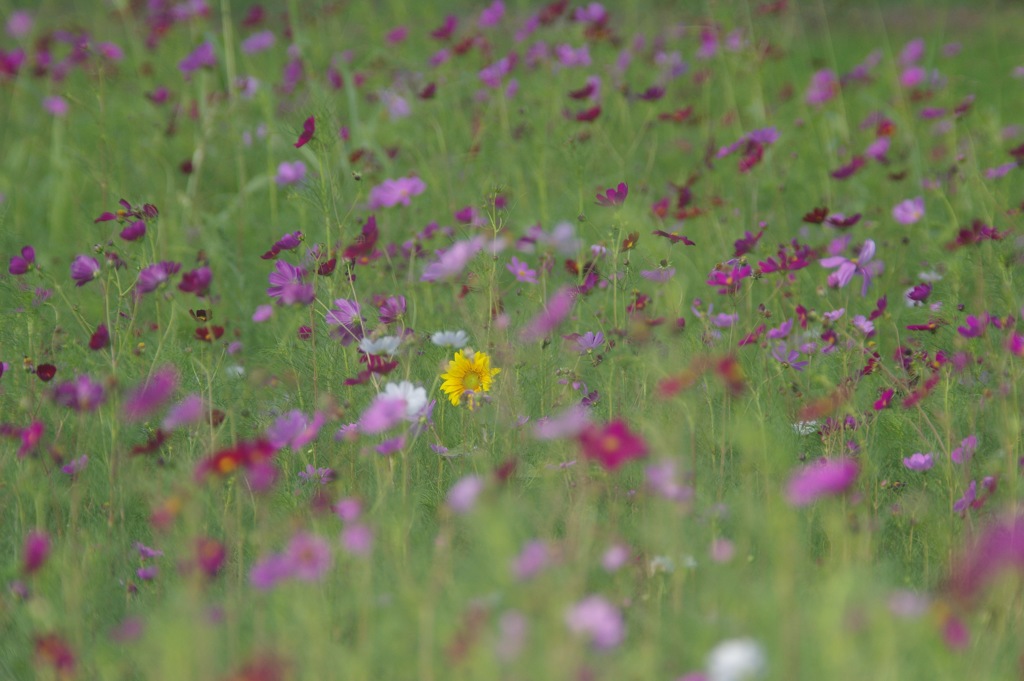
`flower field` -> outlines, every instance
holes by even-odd
[[[1021,382],[1024,368],[1024,80],[1024,8],[1009,2],[726,0],[704,3],[414,2],[100,1],[0,9],[0,610],[0,678],[251,681],[323,679],[646,679],[724,681],[763,679],[1009,679],[1024,676],[1024,508]]]

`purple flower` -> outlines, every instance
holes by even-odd
[[[43,108],[49,113],[55,117],[64,117],[68,113],[69,107],[67,100],[60,96],[49,96],[43,99]]]
[[[934,464],[933,456],[931,453],[925,454],[919,452],[903,459],[903,464],[907,469],[915,471],[926,471],[932,468]]]
[[[919,196],[913,199],[908,199],[901,202],[893,208],[892,213],[895,220],[901,224],[908,225],[918,222],[924,215],[924,198]]]
[[[505,267],[516,277],[517,281],[525,283],[537,284],[537,271],[529,267],[528,264],[521,261],[517,258],[513,256],[510,262]]]
[[[475,506],[477,498],[484,488],[484,479],[476,475],[470,475],[460,479],[450,488],[446,502],[451,511],[457,514],[463,514],[469,512]]]
[[[301,161],[295,161],[293,162],[283,162],[279,164],[275,180],[278,185],[283,186],[299,183],[305,178],[307,170],[306,165]]]
[[[282,305],[293,304],[297,302],[307,304],[315,298],[315,292],[311,284],[305,284],[304,279],[307,273],[304,268],[295,266],[278,259],[275,263],[275,270],[268,275],[270,286],[267,290],[267,295],[278,299],[278,303]]]
[[[954,562],[951,574],[946,583],[946,588],[963,601],[972,601],[981,591],[1006,570],[1024,571],[1024,516],[1018,515],[1004,518],[985,528],[971,545],[967,546],[962,553]]]
[[[155,290],[167,282],[171,275],[175,274],[181,269],[181,264],[176,262],[164,261],[159,263],[146,267],[140,272],[136,286],[137,293],[144,294]]]
[[[805,98],[806,102],[811,105],[821,105],[835,97],[839,90],[840,83],[834,71],[827,69],[823,69],[813,73]]]
[[[299,533],[292,538],[284,554],[291,567],[290,576],[303,581],[319,581],[331,568],[333,561],[329,543],[323,538],[307,533]]]
[[[32,531],[26,536],[23,553],[23,570],[26,575],[32,574],[41,568],[50,554],[51,548],[51,544],[49,536],[45,532],[39,531]]]
[[[623,182],[618,184],[616,188],[610,188],[605,190],[604,194],[598,193],[596,196],[597,204],[601,206],[620,206],[624,203],[628,195],[628,187],[627,183]]]
[[[180,426],[196,422],[200,420],[207,411],[201,396],[197,394],[193,394],[188,396],[170,409],[161,426],[164,431],[171,431]]]
[[[484,240],[481,235],[469,240],[456,242],[439,256],[438,260],[426,266],[420,279],[422,281],[436,281],[452,279],[460,275],[471,260],[484,246]]]
[[[211,68],[216,65],[216,58],[212,44],[208,42],[204,42],[195,49],[195,50],[180,61],[178,67],[187,78],[191,73],[201,68]]]
[[[249,575],[250,581],[255,588],[262,590],[268,590],[272,588],[279,582],[292,576],[292,562],[288,557],[278,554],[271,554],[255,564],[251,569]]]
[[[589,331],[575,339],[575,348],[580,354],[588,353],[600,350],[604,343],[605,339],[602,332],[593,333]]]
[[[575,298],[575,294],[572,288],[564,287],[551,296],[546,305],[545,309],[534,318],[521,332],[521,338],[523,342],[530,343],[544,338],[554,331],[568,316],[571,311]]]
[[[158,409],[171,395],[176,390],[179,380],[177,370],[169,366],[160,369],[153,373],[143,385],[136,388],[125,397],[122,412],[124,419],[129,422],[136,422],[144,419]]]
[[[964,493],[963,496],[954,503],[953,508],[954,512],[964,514],[968,507],[972,507],[976,500],[976,490],[977,488],[976,481],[972,480],[969,484],[967,489]]]
[[[370,190],[368,205],[372,211],[383,207],[390,207],[401,204],[409,207],[412,197],[422,194],[426,188],[426,184],[419,178],[414,176],[401,178],[396,180],[388,179]]]
[[[786,496],[792,506],[806,506],[821,497],[840,494],[850,487],[856,479],[860,468],[854,459],[838,459],[834,460],[822,459],[799,470],[792,476],[787,485]]]
[[[83,286],[91,281],[99,275],[100,269],[99,262],[94,258],[84,255],[78,255],[73,261],[70,268],[71,278],[76,282],[76,286]]]
[[[275,42],[275,34],[268,30],[255,33],[246,38],[241,44],[242,51],[247,54],[253,54],[264,51],[271,48]]]
[[[571,632],[588,636],[595,647],[601,649],[612,649],[621,643],[625,635],[625,627],[621,613],[615,606],[601,596],[593,595],[582,600],[573,606],[566,612],[565,620],[568,627]]]
[[[649,281],[660,283],[668,282],[675,274],[677,270],[673,267],[665,267],[652,270],[642,270],[640,273],[641,277]]]
[[[384,324],[390,324],[396,321],[405,313],[407,304],[404,296],[399,296],[395,297],[388,297],[380,306],[378,310],[378,317],[380,322]]]
[[[88,455],[84,455],[72,460],[67,464],[61,467],[61,471],[66,474],[71,476],[75,476],[85,468],[89,459]]]
[[[359,422],[360,429],[363,433],[374,434],[386,431],[402,422],[406,415],[406,400],[382,394],[377,397],[363,413]]]
[[[320,485],[325,485],[331,482],[334,478],[334,472],[331,468],[325,467],[316,467],[311,464],[307,464],[305,470],[298,473],[298,477],[306,482],[314,482]]]
[[[951,451],[951,459],[954,463],[961,464],[969,461],[972,457],[977,448],[978,441],[976,435],[972,434],[962,440],[961,445]]]
[[[164,556],[163,551],[151,548],[139,542],[134,542],[133,546],[137,551],[142,559],[150,559]]]
[[[334,308],[325,313],[325,320],[328,325],[334,327],[331,333],[341,339],[342,345],[347,345],[354,341],[358,341],[363,337],[362,320],[360,316],[360,307],[358,303],[343,299],[336,299]]]
[[[207,294],[212,281],[212,273],[209,267],[203,266],[187,272],[182,275],[182,279],[178,287],[182,292],[189,293],[193,293],[197,296],[201,297]]]
[[[119,235],[123,240],[131,242],[142,238],[146,233],[146,223],[142,220],[137,220],[132,222],[122,229]]]
[[[12,256],[10,262],[9,269],[9,273],[16,276],[27,273],[32,267],[35,261],[35,252],[33,246],[26,246],[22,248],[20,256]]]
[[[850,283],[854,275],[860,275],[863,279],[861,296],[865,296],[871,279],[872,273],[866,266],[872,259],[875,253],[875,242],[869,238],[864,244],[857,258],[851,259],[838,255],[825,258],[819,261],[822,266],[828,268],[839,268],[828,276],[828,286],[840,289]]]
[[[369,554],[372,548],[373,540],[373,532],[371,528],[361,523],[354,523],[345,526],[340,536],[340,539],[343,549],[350,554],[357,556],[364,556]]]
[[[785,343],[781,343],[772,350],[772,357],[785,367],[792,368],[798,371],[802,371],[809,363],[807,360],[799,361],[800,354],[798,350],[789,350]]]
[[[505,14],[505,6],[503,0],[496,0],[489,6],[481,11],[478,21],[478,28],[484,28],[493,27],[501,21]]]
[[[550,558],[548,544],[541,540],[535,540],[527,543],[512,564],[512,570],[518,580],[524,581],[530,579],[538,574],[548,566]]]
[[[541,419],[534,426],[534,437],[541,440],[547,440],[569,438],[574,438],[587,429],[591,422],[586,408],[581,405],[574,405],[559,414]]]
[[[266,433],[267,439],[276,450],[289,445],[293,451],[298,451],[315,438],[326,419],[325,415],[319,412],[315,413],[312,419],[308,419],[300,410],[294,410],[277,419]]]
[[[59,384],[54,388],[53,399],[58,404],[79,411],[94,411],[102,404],[105,398],[105,392],[102,384],[93,380],[87,375],[80,375],[73,380]]]
[[[751,275],[752,271],[750,267],[746,265],[734,265],[730,270],[722,270],[716,269],[711,272],[706,282],[709,286],[718,286],[717,292],[723,295],[736,293],[739,289],[743,280]]]

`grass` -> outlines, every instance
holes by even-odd
[[[288,2],[252,25],[249,5],[222,0],[203,15],[173,19],[141,7],[48,4],[19,35],[14,7],[0,47],[8,64],[24,49],[25,63],[0,72],[0,250],[11,262],[0,283],[0,556],[0,677],[16,679],[610,678],[1011,678],[1020,674],[1020,399],[1022,306],[1019,171],[1021,132],[1020,8],[1011,3],[839,3],[718,2],[608,9],[608,21],[571,21],[575,6],[520,41],[515,34],[542,5],[509,2],[497,26],[477,27],[482,6],[392,2],[383,7]],[[440,330],[459,330],[500,369],[490,390],[453,406],[440,388],[454,351],[430,340]],[[359,373],[380,363],[336,331],[345,300],[361,306],[351,331],[367,339],[401,338],[391,370]],[[373,426],[386,383],[411,382],[402,411],[436,399],[433,409]],[[857,473],[811,490],[811,503],[796,503],[793,490],[801,473],[820,483],[822,459]],[[279,262],[308,270],[281,298],[267,295]],[[401,204],[376,198],[386,180],[422,179]],[[819,262],[833,255],[860,260],[844,287]],[[753,641],[732,672],[720,668],[723,641]],[[97,259],[97,276],[77,286],[69,269],[77,256]],[[423,274],[462,249],[473,254],[436,281]],[[183,61],[204,43],[213,49],[208,66],[182,69]],[[923,216],[898,220],[893,207],[921,196]],[[823,206],[834,219],[860,214],[854,225],[836,226],[808,215]],[[242,41],[270,30],[274,46],[252,53]],[[460,20],[450,40],[430,37],[450,13]],[[493,88],[479,72],[513,53]],[[903,463],[914,453],[931,453],[934,466],[921,472]],[[401,295],[405,310],[382,322],[378,307]],[[189,399],[203,406],[179,423],[165,420]],[[304,163],[303,180],[284,182],[281,163]],[[507,268],[513,255],[535,272],[535,284]],[[813,76],[834,82],[817,101],[808,95]],[[119,233],[141,219],[146,235],[129,243]],[[207,290],[185,290],[205,267],[213,277]],[[924,304],[909,305],[907,290],[928,283]],[[959,463],[954,452],[972,434],[978,447]],[[589,352],[576,346],[585,332],[603,334]],[[109,329],[109,344],[89,347],[100,324]],[[35,248],[31,268],[16,264],[25,245]],[[625,199],[595,200],[625,183]],[[769,259],[791,258],[790,271],[774,271]],[[310,117],[313,139],[295,146]],[[691,246],[652,232],[685,234]],[[900,56],[919,37],[920,56]]]

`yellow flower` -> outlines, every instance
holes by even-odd
[[[493,378],[502,369],[490,367],[490,358],[485,352],[475,352],[468,350],[458,350],[453,360],[449,361],[446,373],[442,374],[443,382],[440,389],[445,392],[453,405],[458,406],[464,397],[468,398],[469,406],[472,410],[474,403],[473,396],[478,393],[490,391]]]

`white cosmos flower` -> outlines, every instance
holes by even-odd
[[[751,638],[725,640],[720,643],[710,652],[707,661],[708,681],[747,681],[760,677],[764,674],[766,666],[766,657],[763,649],[757,641]]]
[[[408,381],[403,381],[397,384],[392,382],[386,384],[382,395],[388,398],[400,399],[404,401],[406,406],[406,419],[411,421],[416,420],[427,405],[427,397],[426,390],[422,387],[416,386]]]
[[[434,344],[443,347],[451,347],[455,349],[461,349],[469,342],[468,334],[462,330],[456,331],[440,331],[433,334],[431,339]]]
[[[402,340],[397,336],[383,336],[376,339],[364,337],[359,344],[359,349],[364,353],[370,355],[394,355]]]

